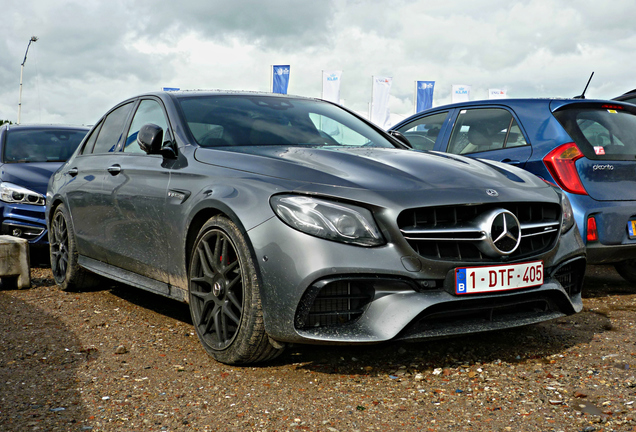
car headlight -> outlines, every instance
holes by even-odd
[[[9,203],[19,203],[44,206],[46,201],[43,195],[18,185],[7,182],[0,182],[0,200]]]
[[[573,210],[570,202],[567,196],[562,193],[561,196],[562,218],[561,233],[567,232],[571,228],[572,228],[575,222],[573,214]]]
[[[385,243],[370,211],[361,207],[328,201],[311,197],[295,195],[278,195],[272,197],[270,201],[273,209],[280,219],[293,228],[311,235],[340,242],[364,246],[377,246]]]

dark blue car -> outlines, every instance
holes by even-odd
[[[13,125],[5,124],[0,129],[0,229],[2,235],[10,235],[27,239],[32,246],[49,246],[45,219],[46,188],[51,176],[72,154],[87,133],[89,128],[52,125]]]
[[[495,161],[494,166],[504,163],[524,168],[565,191],[572,205],[575,218],[587,248],[588,264],[612,263],[623,278],[636,282],[636,106],[622,102],[578,99],[507,99],[475,101],[441,106],[421,112],[395,125],[391,130],[401,132],[416,150],[433,150]]]

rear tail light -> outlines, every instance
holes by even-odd
[[[560,146],[553,150],[545,156],[543,160],[547,168],[554,179],[563,190],[571,193],[587,195],[587,193],[581,182],[580,178],[576,169],[575,162],[579,159],[583,157],[583,155],[575,143],[568,143]]]
[[[598,241],[598,234],[596,221],[594,217],[595,216],[589,216],[587,220],[587,223],[586,238],[588,242],[594,241]]]

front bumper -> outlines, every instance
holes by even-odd
[[[543,286],[506,292],[458,296],[451,289],[454,269],[466,263],[427,260],[414,256],[413,251],[401,245],[392,243],[376,248],[364,248],[328,241],[303,234],[286,226],[275,217],[248,232],[259,266],[263,288],[261,294],[266,330],[273,339],[288,342],[321,343],[373,343],[396,339],[429,338],[514,327],[538,322],[578,312],[582,309],[580,289],[585,268],[585,249],[577,230],[573,229],[563,235],[555,248],[531,259],[543,259],[546,275]],[[323,315],[339,311],[334,320],[312,321],[308,312],[315,304],[320,288],[330,284],[335,288],[325,296],[327,306],[332,300],[340,304]],[[568,277],[574,281],[568,284]]]
[[[26,204],[20,204],[0,203],[1,215],[0,235],[10,235],[28,240],[29,245],[48,246],[48,233],[45,218],[45,206],[38,206]]]

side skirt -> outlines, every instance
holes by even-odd
[[[90,271],[104,277],[148,291],[168,297],[183,302],[188,302],[188,298],[187,291],[169,284],[116,267],[103,262],[79,255],[78,264]]]

